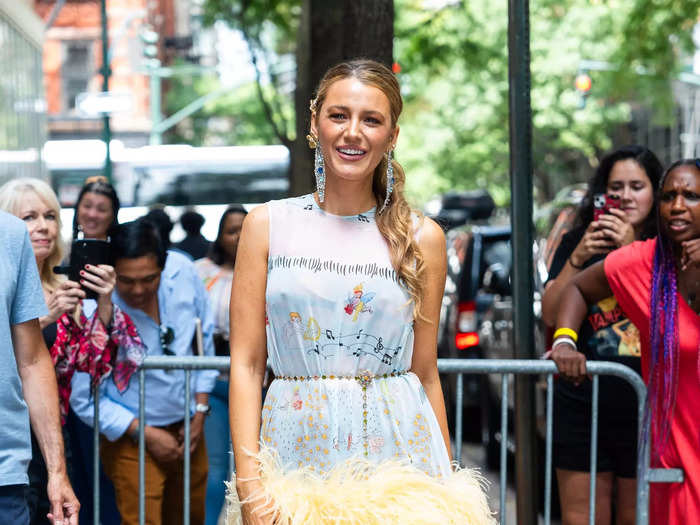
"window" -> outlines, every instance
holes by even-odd
[[[94,72],[92,51],[93,45],[93,41],[82,41],[73,40],[64,42],[64,58],[62,66],[62,80],[63,108],[65,112],[71,112],[75,110],[77,95],[88,90],[88,86]]]

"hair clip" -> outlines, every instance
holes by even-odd
[[[103,175],[95,175],[93,176],[87,177],[84,182],[84,186],[85,185],[93,183],[100,183],[109,184],[108,178]]]

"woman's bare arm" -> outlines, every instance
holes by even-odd
[[[231,431],[238,480],[258,477],[258,464],[251,455],[259,451],[259,436],[261,421],[261,391],[267,360],[265,321],[265,300],[269,238],[268,210],[266,206],[260,206],[252,211],[244,221],[238,250],[232,289],[230,312],[231,335],[230,396],[229,410]]]
[[[450,457],[450,443],[445,406],[437,365],[437,341],[440,310],[444,291],[446,275],[446,244],[444,235],[440,227],[433,221],[426,217],[422,230],[419,244],[425,263],[425,272],[423,277],[425,284],[422,313],[426,320],[416,319],[414,327],[414,347],[411,367],[411,371],[415,373],[421,382],[438,421]]]
[[[573,279],[562,291],[556,323],[556,328],[569,328],[578,332],[587,314],[590,305],[613,295],[604,270],[604,261],[600,261],[584,270]],[[551,357],[555,361],[561,375],[577,384],[582,381],[586,373],[585,355],[567,344],[554,345]]]

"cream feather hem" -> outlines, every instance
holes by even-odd
[[[458,469],[445,478],[434,478],[405,462],[388,460],[377,465],[363,458],[349,460],[335,466],[332,471],[322,476],[307,469],[299,469],[283,472],[275,453],[265,448],[257,455],[260,466],[260,478],[265,492],[247,499],[253,507],[265,507],[270,503],[270,514],[275,514],[279,520],[274,522],[285,525],[318,525],[355,524],[378,525],[396,524],[409,525],[446,525],[450,524],[469,525],[491,525],[496,523],[489,507],[484,488],[487,482],[475,469]],[[242,525],[240,503],[234,481],[228,483],[226,525]]]

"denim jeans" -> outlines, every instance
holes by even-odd
[[[26,487],[23,485],[6,485],[0,487],[0,524],[25,525],[29,525],[29,512],[25,493]]]
[[[70,436],[70,446],[72,454],[71,463],[73,476],[71,480],[74,491],[81,505],[79,516],[80,525],[94,525],[93,516],[93,428],[83,423],[71,409],[65,422]],[[120,525],[121,519],[116,503],[113,484],[101,468],[100,473],[100,525]]]
[[[231,443],[228,410],[228,397],[229,381],[217,380],[214,389],[210,394],[209,401],[211,411],[205,420],[204,430],[207,447],[209,466],[206,497],[206,514],[205,525],[216,525],[223,506],[225,495],[225,489],[224,480],[228,480]]]

